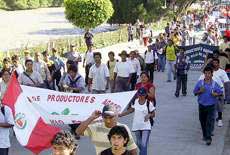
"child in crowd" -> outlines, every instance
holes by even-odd
[[[124,126],[114,126],[110,131],[108,135],[108,138],[111,144],[111,148],[109,148],[101,152],[101,155],[130,155],[130,153],[126,148],[127,145],[129,141],[129,136],[128,132]]]
[[[76,155],[75,152],[78,147],[78,146],[75,142],[74,136],[69,132],[67,131],[62,131],[58,133],[57,133],[54,138],[51,142],[52,148],[52,154],[50,155]]]

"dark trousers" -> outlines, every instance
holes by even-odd
[[[53,74],[53,90],[55,90],[55,82],[56,80],[56,85],[60,91],[59,83],[62,75],[61,76],[61,71],[59,70],[57,71]]]
[[[89,65],[88,63],[85,67],[85,84],[88,85],[88,79],[90,67],[92,66],[91,62]]]
[[[137,80],[137,73],[133,73],[131,79],[130,84],[131,82],[131,86],[130,90],[134,90],[135,88],[135,87]]]
[[[178,74],[177,73],[177,78],[176,89],[176,93],[174,94],[179,95],[180,93],[181,87],[182,85],[182,94],[185,95],[187,94],[187,74],[182,75]]]
[[[9,149],[10,148],[0,148],[0,155],[8,155]]]
[[[150,77],[150,81],[153,82],[154,76],[154,68],[155,70],[154,66],[155,67],[154,63],[150,63],[152,64],[146,64],[145,70]]]
[[[129,91],[130,89],[129,88],[130,86],[128,82],[129,81],[129,77],[117,77],[115,83],[116,88],[115,86],[115,92],[120,92]]]
[[[200,104],[199,105],[199,118],[202,130],[203,136],[206,140],[209,139],[211,140],[212,139],[211,136],[214,129],[215,117],[215,105],[208,106],[204,106]]]
[[[128,41],[133,41],[133,34],[128,34]]]

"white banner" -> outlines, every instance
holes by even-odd
[[[98,110],[102,110],[103,106],[109,104],[114,106],[118,113],[122,112],[136,93],[136,91],[123,92],[119,93],[97,94],[81,94],[71,93],[59,92],[51,90],[31,87],[21,85],[22,90],[24,95],[26,96],[29,101],[41,115],[46,123],[55,125],[62,124],[71,124],[82,121],[86,119],[91,115],[93,111]]]

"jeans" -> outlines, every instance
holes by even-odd
[[[181,87],[182,85],[182,94],[185,95],[187,94],[187,74],[181,75],[177,74],[177,78],[176,89],[176,93],[175,94],[179,96]]]
[[[164,54],[159,54],[158,57],[158,71],[160,71],[164,72],[165,68],[166,60],[166,58]]]
[[[139,149],[139,155],[147,155],[147,146],[149,141],[149,137],[151,132],[151,130],[137,130],[139,131],[135,131],[136,138],[136,142]]]
[[[170,81],[172,80],[172,75],[175,76],[175,66],[174,66],[176,62],[177,61],[171,61],[167,60],[166,62],[167,72],[167,80]]]
[[[212,139],[211,136],[213,131],[214,131],[215,115],[215,105],[205,106],[204,106],[200,104],[199,105],[199,118],[202,130],[203,136],[203,138],[211,140]]]

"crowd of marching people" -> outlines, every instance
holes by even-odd
[[[140,155],[147,155],[147,149],[151,131],[154,121],[156,106],[156,101],[154,79],[155,72],[166,72],[167,78],[165,81],[170,82],[176,80],[175,96],[179,97],[182,88],[182,96],[187,96],[187,86],[188,72],[190,68],[190,59],[186,56],[184,46],[189,45],[193,45],[197,43],[195,31],[206,29],[207,31],[201,41],[202,43],[210,45],[218,45],[221,49],[211,54],[207,55],[202,74],[194,89],[194,94],[198,96],[199,110],[199,117],[202,129],[203,137],[207,145],[211,145],[215,121],[219,127],[223,126],[224,88],[229,79],[230,51],[230,41],[228,36],[224,36],[224,41],[220,44],[220,34],[216,25],[208,25],[207,21],[209,9],[202,14],[195,14],[191,12],[184,14],[180,20],[175,19],[172,23],[168,23],[164,33],[160,33],[155,39],[149,26],[145,26],[139,19],[133,27],[130,23],[128,27],[129,42],[136,37],[141,40],[146,48],[145,52],[141,54],[138,50],[126,51],[124,50],[119,53],[120,62],[113,51],[108,52],[108,59],[107,63],[102,63],[102,54],[99,52],[94,52],[92,40],[93,36],[88,30],[85,35],[87,50],[83,58],[77,50],[74,44],[70,45],[68,52],[60,53],[53,47],[51,51],[35,52],[32,56],[29,50],[24,50],[24,56],[21,58],[16,54],[11,57],[7,57],[3,59],[2,68],[0,75],[2,79],[0,86],[1,96],[2,98],[7,88],[11,73],[15,70],[20,84],[35,87],[73,93],[88,93],[99,94],[121,92],[133,90],[137,90],[136,95],[129,104],[128,108],[124,112],[117,114],[115,108],[109,105],[105,106],[101,111],[96,111],[84,121],[77,125],[71,125],[72,131],[76,137],[66,131],[62,131],[55,136],[52,142],[53,155],[60,154],[73,155],[79,146],[75,144],[75,138],[80,136],[89,136],[95,146],[96,154],[107,155],[136,155],[139,148]],[[9,130],[14,124],[12,113],[5,107],[1,106],[0,121],[0,155],[7,155],[10,146],[9,137]],[[132,127],[130,131],[127,125],[118,122],[116,118],[125,116],[134,112]],[[79,66],[82,62],[85,70],[85,78],[79,71]],[[131,131],[135,133],[136,139],[136,144],[132,136]],[[103,118],[102,122],[94,122],[99,117]]]

